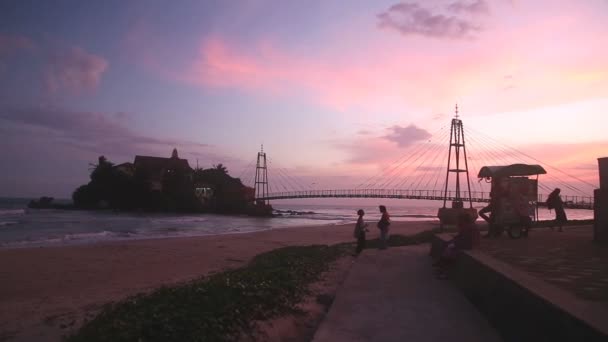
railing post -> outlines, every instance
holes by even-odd
[[[603,158],[598,158],[599,178],[600,188],[594,190],[594,241],[599,243],[608,244],[608,157]]]

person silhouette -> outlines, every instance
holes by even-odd
[[[357,243],[355,251],[355,255],[359,255],[365,247],[366,243],[366,231],[367,223],[364,222],[363,217],[365,213],[363,209],[359,209],[357,212],[358,216],[359,216],[354,230],[354,236],[357,240]]]
[[[556,217],[555,218],[554,224],[559,227],[559,232],[563,232],[563,226],[567,221],[567,217],[564,209],[564,205],[562,200],[560,196],[561,189],[556,187],[549,195],[547,199],[547,205],[548,209],[554,209]],[[551,229],[553,230],[555,226],[551,225]]]
[[[382,214],[381,218],[378,223],[377,226],[380,230],[380,249],[386,249],[387,247],[388,239],[388,235],[390,223],[390,216],[385,206],[380,204],[379,209],[379,210]]]

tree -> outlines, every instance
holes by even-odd
[[[79,187],[73,192],[72,197],[73,202],[76,207],[81,208],[91,208],[96,206],[98,202],[98,196],[96,196],[89,185],[83,185]]]
[[[228,173],[228,171],[226,167],[221,163],[220,163],[216,165],[213,165],[213,168],[222,173],[227,175]]]

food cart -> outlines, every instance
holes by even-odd
[[[479,214],[490,212],[489,220],[489,235],[499,236],[505,229],[511,238],[527,237],[532,222],[538,219],[538,175],[547,173],[541,165],[517,164],[503,166],[485,166],[480,169],[478,176],[491,184],[491,195],[489,206],[481,210]]]

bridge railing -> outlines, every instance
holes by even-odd
[[[594,203],[594,197],[589,196],[567,195],[561,195],[562,200],[566,208],[577,209],[593,209]],[[542,206],[546,206],[546,196],[542,194],[538,194],[538,203]]]
[[[481,203],[489,202],[490,197],[488,192],[476,191],[461,191],[458,197],[456,191],[448,191],[444,194],[443,190],[421,190],[399,189],[332,189],[330,190],[316,190],[298,191],[276,192],[267,194],[267,196],[257,199],[266,199],[270,200],[283,199],[308,198],[385,198],[408,199],[439,200],[445,200],[449,201],[458,200],[468,201],[470,196],[472,202]],[[572,196],[566,195],[562,197],[565,207],[571,208],[593,209],[593,197],[587,196]],[[539,194],[537,203],[542,206],[546,204],[546,196]]]
[[[444,192],[440,190],[419,190],[397,189],[332,189],[330,190],[317,190],[278,192],[269,193],[264,199],[306,198],[319,197],[347,197],[360,198],[364,197],[377,198],[403,198],[422,199],[439,200],[444,198]],[[486,192],[475,192],[461,191],[458,197],[455,191],[448,191],[445,197],[449,200],[460,198],[467,201],[470,196],[473,201],[480,202],[487,202],[490,195]]]

